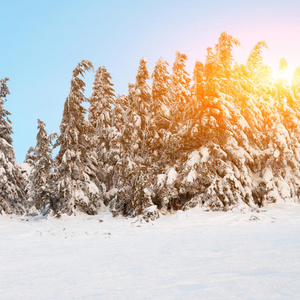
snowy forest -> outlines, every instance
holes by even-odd
[[[5,103],[9,95],[8,78],[0,79],[0,214],[51,215],[58,217],[62,214],[75,215],[79,213],[94,215],[108,209],[115,216],[141,217],[146,220],[155,220],[161,215],[200,206],[205,210],[229,210],[235,208],[261,208],[271,203],[290,202],[300,202],[300,67],[296,69],[290,83],[285,76],[287,63],[283,57],[278,64],[279,77],[275,79],[272,67],[264,63],[262,53],[268,46],[264,41],[258,42],[250,53],[245,64],[235,62],[232,52],[233,48],[240,45],[239,41],[224,31],[213,48],[208,47],[205,62],[196,61],[193,75],[188,74],[186,70],[187,55],[178,52],[169,73],[169,65],[163,58],[159,58],[151,75],[148,70],[146,58],[141,58],[135,82],[128,85],[128,94],[116,96],[110,73],[103,65],[96,70],[91,98],[85,96],[84,74],[95,69],[90,61],[82,60],[72,72],[70,92],[65,101],[59,134],[47,134],[44,121],[37,120],[38,129],[35,146],[30,148],[22,165],[16,163],[13,145],[10,112],[5,109]],[[51,156],[53,148],[59,149],[56,157]],[[83,104],[88,101],[88,109]]]

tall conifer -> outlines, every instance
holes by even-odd
[[[91,138],[92,127],[85,118],[86,109],[81,104],[87,100],[84,94],[85,83],[79,76],[92,69],[93,67],[91,62],[87,60],[82,60],[74,70],[71,85],[70,92],[65,102],[62,121],[60,127],[60,134],[55,145],[60,147],[55,163],[55,179],[57,191],[57,197],[58,201],[57,205],[59,212],[70,214],[80,211],[90,214],[96,214],[101,204],[100,198],[101,190],[101,186],[96,176],[97,168],[96,158],[90,155],[90,149],[93,145]]]
[[[10,119],[9,118],[10,112],[3,107],[6,100],[6,96],[10,93],[7,86],[8,77],[0,80],[0,213],[13,214],[22,214],[25,210],[25,201],[24,186],[25,184],[19,166],[15,160],[15,154],[12,143],[13,141],[11,135],[13,133]]]

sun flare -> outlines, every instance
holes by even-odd
[[[279,70],[278,66],[272,68],[273,72],[272,71],[273,79],[276,81],[280,80],[281,81],[285,81],[290,84],[292,82],[293,74],[295,70],[291,67],[289,66],[284,70]]]

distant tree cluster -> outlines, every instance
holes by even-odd
[[[29,150],[22,168],[16,163],[11,138],[12,130],[7,110],[3,107],[8,91],[6,78],[0,81],[0,212],[20,214],[75,214],[79,212],[95,214],[108,207],[113,214],[135,217],[140,215],[147,220],[157,218],[161,215],[180,209],[184,210],[199,205],[208,210],[227,210],[236,207],[258,208],[269,204],[289,201],[300,202],[300,67],[295,70],[292,82],[288,82],[283,75],[275,80],[271,67],[263,63],[262,50],[268,46],[262,41],[257,43],[251,52],[245,65],[235,62],[232,53],[233,46],[240,46],[238,41],[224,31],[214,48],[208,48],[205,62],[196,61],[192,79],[185,69],[187,56],[177,51],[171,74],[168,71],[168,64],[163,58],[159,58],[150,77],[145,57],[141,59],[135,82],[129,84],[128,95],[115,96],[110,74],[104,66],[96,70],[92,96],[87,99],[84,94],[85,84],[83,80],[84,73],[94,68],[89,60],[82,60],[73,71],[70,92],[65,102],[59,135],[54,134],[47,136],[44,123],[38,119],[37,145]],[[288,63],[281,58],[278,71],[284,75]],[[58,155],[52,160],[52,145],[59,148]],[[89,109],[84,108],[83,102],[89,102]],[[152,88],[147,82],[152,78]]]

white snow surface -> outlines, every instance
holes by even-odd
[[[0,257],[1,261],[0,284],[0,299],[7,299],[300,299],[300,205],[275,206],[261,212],[204,212],[199,207],[185,212],[179,210],[176,214],[164,216],[154,222],[146,223],[136,219],[114,218],[107,211],[97,216],[78,215],[74,217],[63,216],[59,219],[51,217],[47,219],[35,217],[0,216]]]

